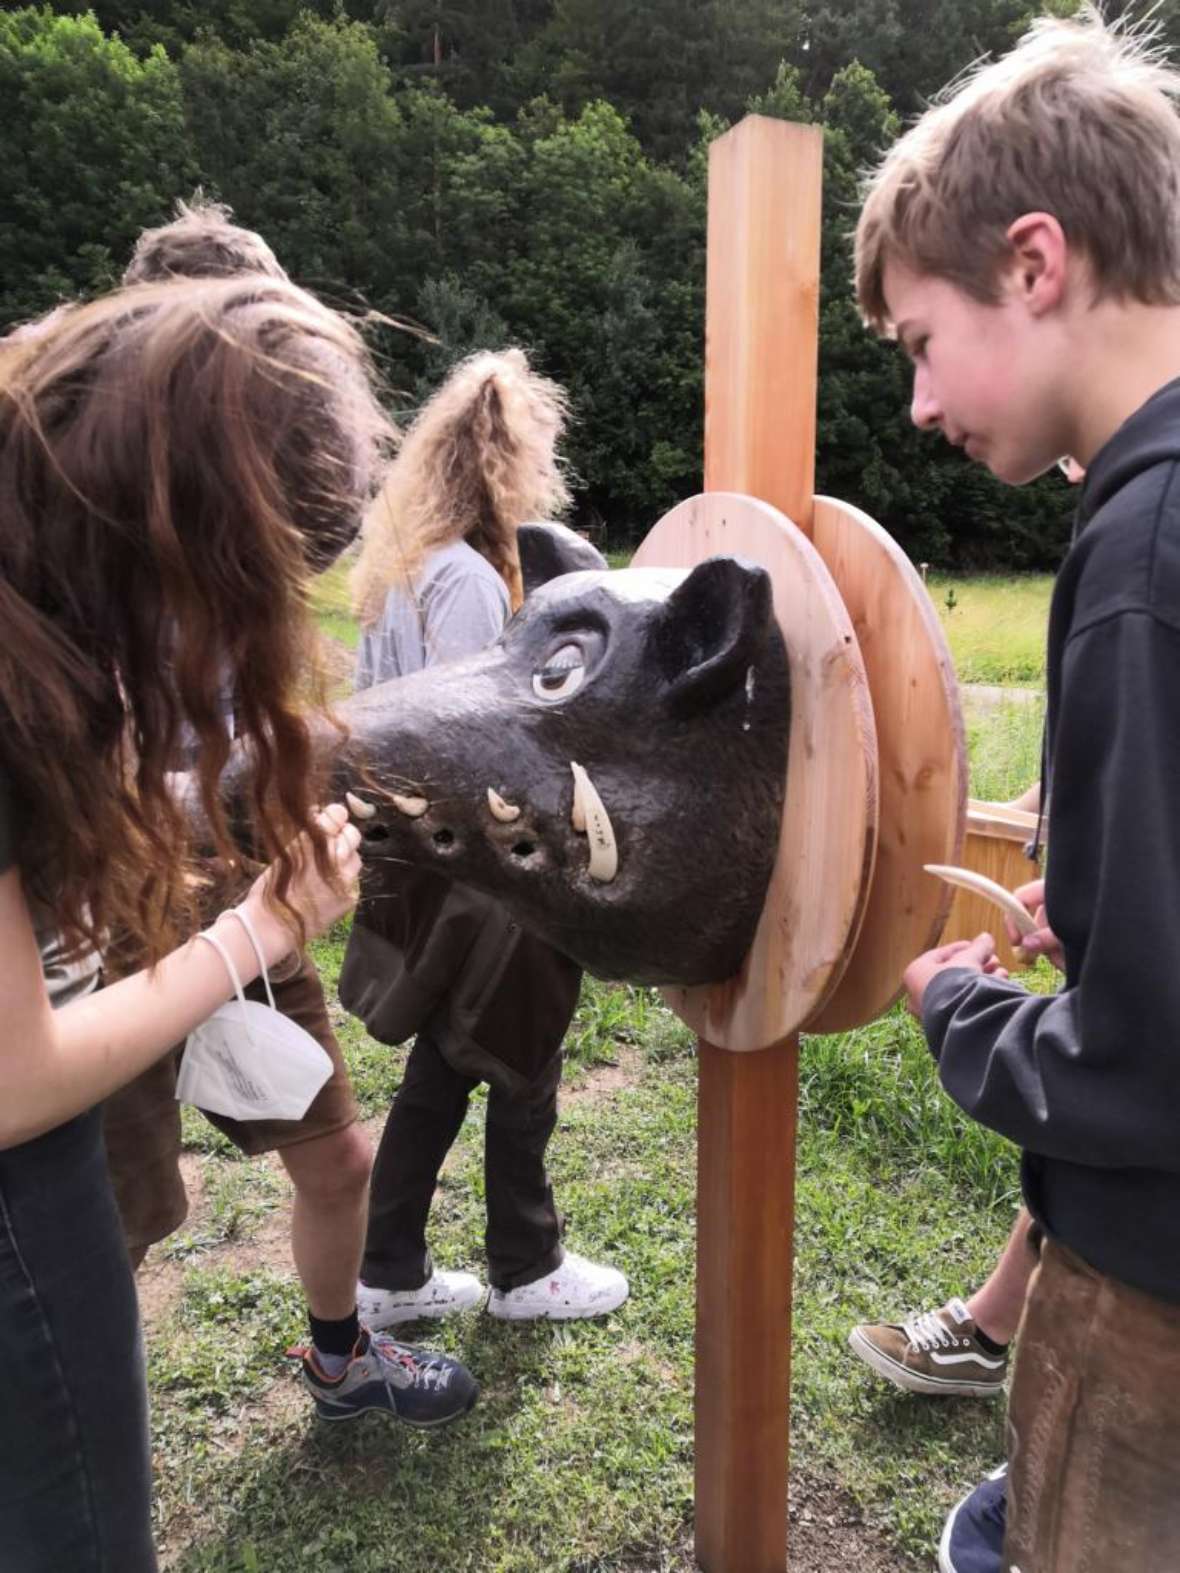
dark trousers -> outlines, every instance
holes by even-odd
[[[404,1079],[393,1101],[373,1169],[367,1239],[361,1277],[366,1284],[390,1290],[411,1290],[425,1285],[433,1269],[426,1243],[427,1219],[442,1164],[461,1127],[477,1080],[453,1069],[427,1035],[419,1034],[408,1057]],[[553,1270],[563,1259],[560,1222],[543,1160],[556,1120],[562,1057],[559,1051],[523,1093],[513,1094],[489,1085],[485,1139],[486,1245],[490,1283],[502,1292],[521,1286]]]
[[[151,1573],[157,1567],[150,1529],[150,1457],[146,1389],[138,1310],[132,1275],[105,1165],[100,1111],[94,1110],[26,1144],[0,1152],[0,1567],[4,1573]]]

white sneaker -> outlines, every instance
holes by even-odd
[[[471,1273],[435,1269],[426,1284],[416,1290],[390,1291],[361,1283],[357,1284],[357,1308],[360,1322],[378,1332],[396,1324],[424,1318],[438,1319],[476,1307],[485,1294],[484,1285]]]
[[[553,1271],[530,1283],[508,1291],[491,1290],[487,1309],[492,1316],[507,1320],[555,1319],[576,1319],[600,1316],[614,1310],[628,1298],[629,1286],[625,1275],[613,1268],[593,1263],[568,1251],[561,1264]]]

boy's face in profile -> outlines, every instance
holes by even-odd
[[[1008,484],[1024,484],[1052,467],[1062,452],[1055,377],[1060,365],[1049,347],[1043,318],[1028,310],[1017,280],[1004,278],[1000,303],[983,304],[946,279],[916,272],[892,260],[883,269],[884,294],[897,339],[915,368],[910,417],[923,430],[940,430],[947,439]]]

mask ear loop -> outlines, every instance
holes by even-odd
[[[250,918],[239,906],[228,909],[226,915],[236,918],[245,931],[255,953],[270,1008],[277,1009],[269,979],[267,966],[256,931]]]
[[[250,1028],[249,1017],[244,1007],[246,1003],[243,987],[235,965],[227,949],[211,931],[202,930],[196,937],[209,943],[221,957],[235,990],[241,1013],[243,1027],[252,1046],[254,1046],[254,1039]]]

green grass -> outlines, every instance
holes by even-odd
[[[970,796],[990,801],[1009,802],[1040,776],[1041,746],[1045,709],[1043,699],[1032,701],[1004,700],[984,708],[967,705],[966,720]]]
[[[1045,645],[1052,576],[1046,575],[951,577],[932,574],[927,585],[949,643],[960,682],[1037,687],[1044,684]]]
[[[312,601],[317,623],[323,633],[338,641],[351,651],[356,649],[359,637],[357,621],[352,614],[348,584],[351,560],[347,558],[338,562],[314,581],[312,591]]]

